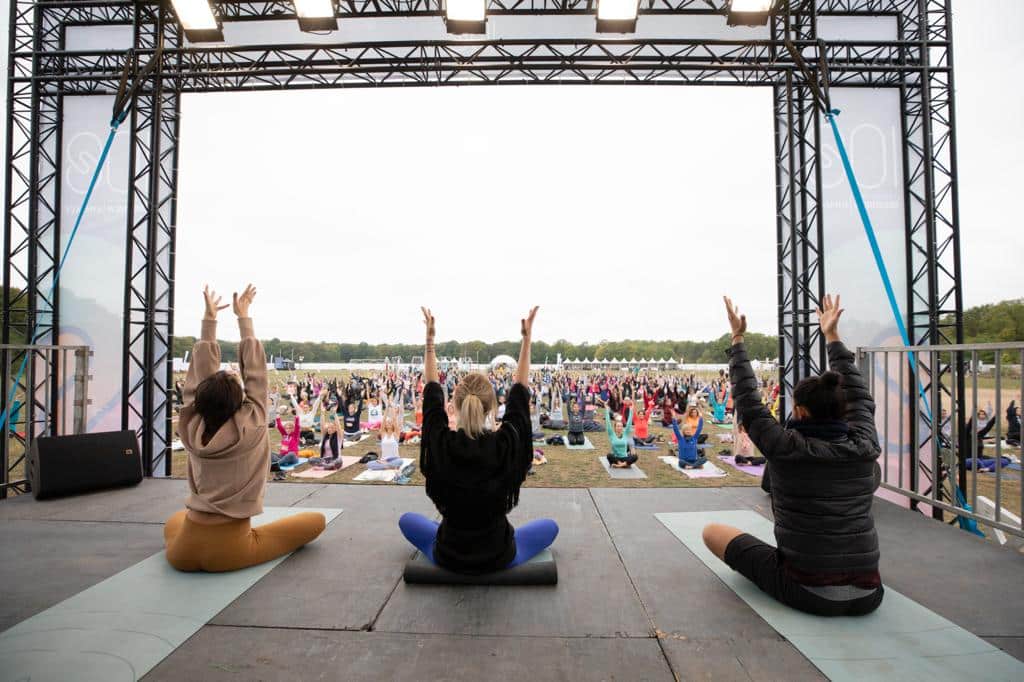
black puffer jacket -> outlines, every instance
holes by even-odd
[[[840,341],[828,345],[830,369],[841,375],[847,402],[845,420],[849,428],[847,437],[829,441],[808,437],[780,425],[764,406],[743,343],[730,348],[730,373],[736,410],[751,439],[768,461],[771,472],[772,503],[778,547],[786,564],[801,573],[820,575],[876,572],[878,567],[879,547],[871,511],[874,493],[878,486],[878,458],[880,451],[874,419],[874,402],[854,361],[854,356]]]

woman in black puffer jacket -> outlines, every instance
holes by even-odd
[[[733,338],[730,354],[730,371],[736,412],[754,444],[767,459],[771,470],[771,490],[777,549],[738,529],[720,524],[711,524],[704,529],[704,542],[716,555],[772,597],[798,610],[824,616],[855,616],[870,613],[880,605],[884,592],[878,570],[879,548],[871,510],[880,475],[877,461],[880,451],[874,419],[874,402],[850,352],[839,339],[837,325],[843,310],[827,295],[818,313],[822,333],[828,343],[830,371],[816,377],[805,378],[795,386],[793,418],[783,428],[763,405],[743,342],[747,322],[726,297]]]

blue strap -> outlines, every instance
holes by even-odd
[[[869,215],[836,121],[836,116],[841,112],[834,108],[825,115],[831,127],[850,187],[886,293],[893,316],[905,347],[911,347],[908,333],[894,291]],[[916,360],[913,353],[908,353],[908,360],[917,382],[919,392],[930,420],[933,418],[927,396],[917,374]]]
[[[54,274],[47,299],[51,300],[58,284],[61,271],[65,263],[101,172],[104,166],[117,131],[121,123],[125,120],[127,112],[124,112],[111,121],[111,128],[95,170],[81,205],[73,228]],[[11,388],[6,404],[12,406],[16,391],[26,370],[28,360],[31,353],[26,351]],[[8,410],[4,409],[0,415],[0,433],[4,433],[8,418]],[[31,344],[35,342],[38,321],[33,326],[27,342]]]

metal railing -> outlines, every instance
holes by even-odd
[[[88,346],[0,344],[0,375],[2,386],[0,409],[5,416],[4,435],[0,442],[0,500],[12,493],[28,492],[28,483],[25,470],[26,456],[34,440],[38,437],[84,433],[87,428],[89,369],[90,350]],[[26,353],[28,357],[24,373],[18,377]]]
[[[1024,487],[1019,463],[1024,459],[1024,452],[1018,426],[1014,439],[1006,439],[1011,416],[1005,413],[1013,400],[1018,417],[1024,403],[1024,379],[1019,368],[1024,362],[1024,343],[997,343],[900,347],[859,347],[858,360],[876,403],[876,418],[882,451],[880,461],[883,489],[907,498],[910,508],[928,508],[936,519],[960,521],[962,526],[971,527],[969,521],[1024,538],[1020,510],[1024,508]],[[991,516],[979,513],[979,499]],[[1005,505],[1017,505],[1016,515]]]

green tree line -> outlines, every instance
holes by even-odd
[[[725,350],[730,342],[730,334],[725,334],[711,341],[663,341],[643,340],[605,341],[595,344],[575,344],[566,340],[559,340],[553,343],[539,341],[532,344],[531,362],[555,362],[559,353],[563,360],[578,359],[672,359],[700,363],[726,363]],[[386,344],[311,342],[290,341],[274,338],[262,340],[268,354],[298,359],[302,357],[304,362],[348,362],[358,359],[378,359],[397,356],[406,361],[423,354],[423,344]],[[470,357],[473,361],[488,362],[499,353],[518,357],[519,340],[490,343],[476,340],[467,342],[451,341],[438,342],[436,346],[438,357]],[[778,357],[778,342],[776,336],[751,333],[745,338],[752,357],[765,359]],[[175,357],[182,357],[194,344],[195,336],[174,337],[173,353]],[[220,341],[223,361],[237,361],[237,342]]]

